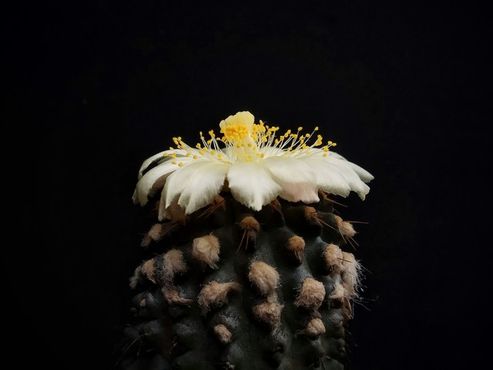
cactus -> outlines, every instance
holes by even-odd
[[[360,266],[348,247],[354,240],[355,231],[351,223],[343,220],[336,212],[333,194],[348,195],[342,184],[338,189],[331,180],[325,185],[318,183],[314,173],[312,184],[292,173],[294,185],[274,171],[269,171],[278,185],[277,193],[266,191],[260,195],[241,188],[256,183],[246,178],[242,185],[226,171],[215,192],[203,190],[200,183],[212,183],[201,178],[193,179],[194,194],[184,187],[175,195],[172,189],[174,172],[151,173],[153,169],[167,166],[171,160],[175,172],[180,170],[180,158],[191,158],[204,153],[203,148],[192,149],[176,137],[178,148],[144,162],[134,199],[145,206],[153,224],[145,235],[142,242],[147,258],[136,268],[129,285],[137,291],[133,301],[133,321],[126,329],[127,344],[123,350],[121,368],[129,370],[186,369],[343,369],[346,357],[345,327],[353,312],[352,305],[359,292]],[[370,174],[337,155],[338,163],[347,167],[338,173],[333,165],[332,170],[347,181],[347,188],[359,192],[364,197],[368,191],[363,181],[371,180]],[[245,149],[233,140],[243,140],[241,126],[245,120],[237,115],[222,122],[223,143]],[[322,158],[329,151],[306,145],[311,155],[320,153]],[[354,176],[343,175],[347,168],[354,170]],[[205,199],[190,200],[205,192]],[[258,131],[277,131],[267,127]]]

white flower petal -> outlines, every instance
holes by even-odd
[[[283,156],[268,157],[264,161],[265,166],[267,167],[273,176],[273,179],[281,186],[282,190],[280,196],[285,199],[292,202],[297,202],[301,201],[307,203],[319,202],[316,174],[304,161],[295,158]]]
[[[350,166],[357,174],[363,182],[368,183],[374,179],[374,176],[370,173],[361,167],[352,162],[348,161],[348,163]]]
[[[328,157],[323,157],[329,167],[333,168],[334,171],[338,172],[344,177],[351,189],[351,190],[356,192],[362,200],[364,200],[370,189],[360,178],[358,175],[350,165],[348,161],[334,157]]]
[[[153,163],[162,159],[162,160],[166,159],[165,154],[166,156],[167,151],[162,151],[144,160],[139,170],[138,175],[138,179],[139,179],[143,176],[143,172]]]
[[[153,194],[151,192],[156,191],[158,186],[163,185],[163,182],[168,175],[175,170],[176,170],[177,166],[168,161],[165,162],[160,164],[145,173],[138,182],[136,186],[133,198],[134,203],[138,203],[143,207],[148,201],[148,197]]]
[[[262,148],[259,151],[264,154],[266,158],[273,156],[277,156],[283,153],[284,152],[277,148],[270,146],[266,146]]]
[[[339,159],[326,157],[325,159],[327,167],[332,168],[333,172],[337,172],[344,177],[350,187],[352,191],[356,192],[363,201],[370,190],[370,187],[363,182],[352,168],[348,164],[348,162]]]
[[[228,165],[223,163],[204,160],[200,160],[189,164],[189,165],[177,170],[167,178],[166,183],[162,191],[159,212],[159,220],[166,218],[166,209],[176,200],[179,205],[184,208],[187,215],[211,202],[215,195],[219,193],[224,182]]]
[[[352,162],[349,161],[345,158],[339,154],[331,151],[328,152],[329,157],[333,156],[332,157],[347,161],[347,164],[357,173],[361,180],[367,183],[373,180],[374,176],[370,173],[361,167]]]
[[[343,175],[336,171],[330,166],[327,165],[327,163],[322,156],[312,155],[314,156],[302,158],[305,163],[312,168],[316,176],[316,182],[318,187],[323,190],[335,195],[346,197],[350,194],[351,188]]]
[[[160,162],[160,159],[165,160],[169,159],[168,155],[174,154],[181,155],[186,155],[186,151],[179,149],[176,149],[172,150],[168,150],[160,152],[148,158],[144,161],[143,162],[139,170],[138,175],[138,179],[140,179],[143,175],[143,174],[150,165],[156,162]]]
[[[279,196],[284,199],[291,202],[315,203],[319,201],[318,192],[316,186],[310,183],[295,182],[293,183],[280,183],[282,190]]]
[[[221,190],[223,186],[229,165],[221,162],[211,162],[198,166],[187,182],[178,200],[178,204],[185,209],[186,214],[190,214],[203,207],[211,203],[214,198]]]
[[[269,171],[263,165],[253,162],[239,162],[233,164],[228,172],[227,177],[232,194],[236,200],[253,209],[259,211],[263,205],[267,204],[277,197],[282,189],[278,183],[274,181]]]

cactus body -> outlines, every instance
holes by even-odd
[[[335,213],[332,200],[324,193],[320,193],[320,202],[314,204],[292,203],[279,198],[256,212],[237,202],[228,191],[223,191],[210,205],[186,216],[179,210],[164,222],[152,225],[143,240],[146,257],[131,279],[131,286],[137,291],[133,301],[133,322],[126,329],[127,342],[121,367],[128,370],[162,370],[166,369],[199,370],[226,369],[246,370],[289,369],[343,369],[346,356],[345,327],[352,314],[352,301],[358,294],[359,265],[352,254],[345,251],[354,234],[353,226]]]

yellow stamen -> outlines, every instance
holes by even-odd
[[[184,156],[188,158],[199,159],[203,156],[210,160],[217,160],[229,162],[240,161],[258,161],[270,155],[283,156],[292,156],[301,153],[309,153],[313,150],[321,150],[326,157],[330,149],[337,144],[329,140],[325,145],[322,135],[316,134],[319,130],[318,126],[309,133],[302,133],[303,127],[299,127],[293,132],[290,128],[278,136],[279,127],[266,125],[263,121],[254,122],[254,117],[248,112],[240,112],[227,118],[220,123],[220,137],[216,136],[214,130],[207,131],[209,136],[206,140],[201,130],[200,134],[201,143],[197,143],[194,150],[183,141],[182,137],[178,136],[172,138],[175,147],[170,147],[171,152],[168,156],[175,159],[182,156],[172,152],[177,149],[185,150]],[[172,163],[182,167],[187,165],[185,163],[173,161]],[[268,149],[268,155],[262,151]],[[229,148],[226,152],[224,147]]]

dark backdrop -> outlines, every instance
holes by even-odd
[[[489,307],[481,301],[491,290],[481,284],[490,278],[482,264],[489,259],[488,243],[479,239],[488,233],[481,210],[489,194],[486,174],[490,167],[486,140],[486,116],[480,111],[487,43],[487,16],[477,8],[392,3],[385,4],[319,1],[277,5],[245,3],[232,4],[146,1],[125,2],[94,1],[79,5],[24,4],[8,25],[11,50],[8,55],[18,73],[14,90],[16,120],[10,121],[20,136],[20,145],[7,157],[20,177],[8,176],[6,198],[15,201],[19,212],[13,219],[21,231],[7,231],[3,264],[7,351],[16,362],[10,368],[91,369],[111,369],[114,347],[127,316],[129,293],[126,280],[140,259],[138,244],[142,231],[131,197],[140,161],[170,144],[170,137],[180,135],[193,141],[200,130],[215,128],[219,120],[240,110],[250,110],[256,117],[286,127],[319,125],[328,136],[339,143],[337,150],[376,175],[366,202],[350,197],[347,217],[371,222],[360,227],[358,255],[368,270],[364,306],[358,306],[351,330],[352,367],[356,370],[481,368],[481,355],[489,340]]]

